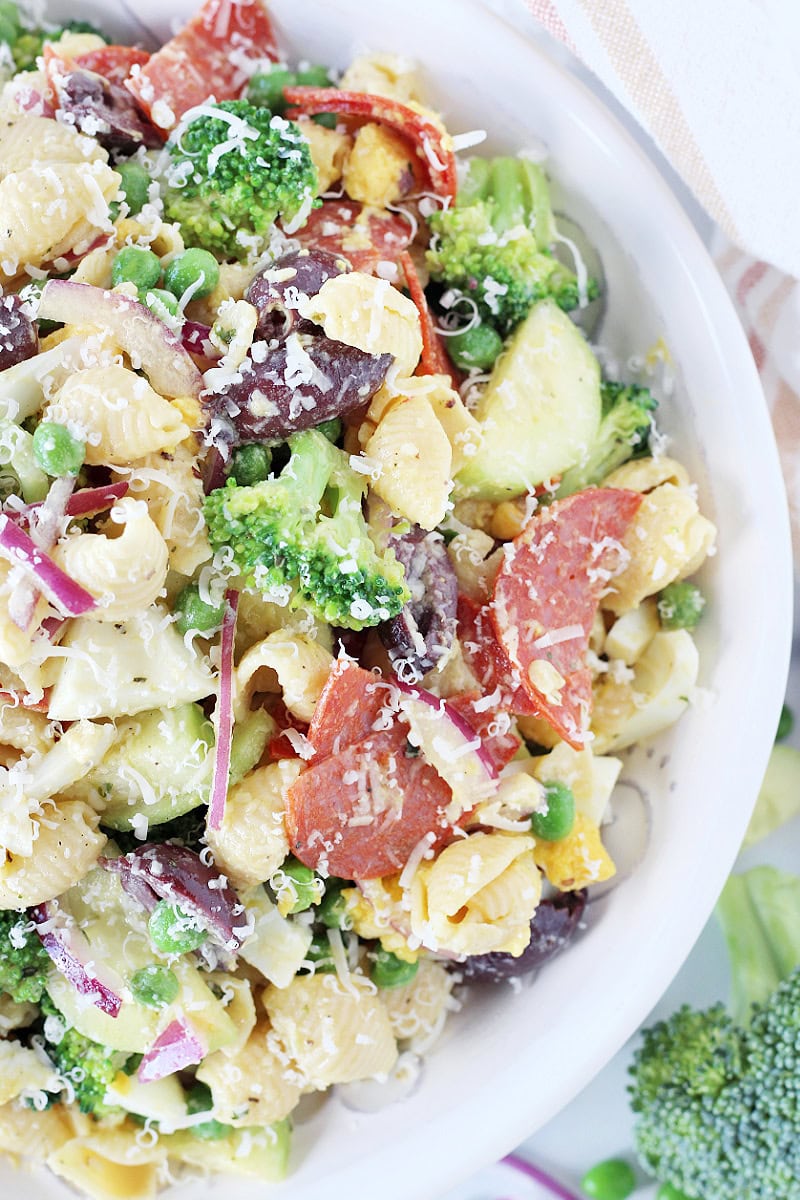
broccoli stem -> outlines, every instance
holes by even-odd
[[[800,963],[800,926],[797,921],[797,913],[800,909],[800,880],[771,866],[762,866],[730,877],[718,901],[716,912],[727,944],[731,967],[732,983],[731,1010],[736,1021],[743,1025],[749,1021],[752,1004],[766,1001],[777,987]]]

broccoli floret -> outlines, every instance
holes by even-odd
[[[575,274],[562,265],[550,252],[555,233],[546,177],[540,166],[526,159],[503,157],[491,160],[473,159],[454,208],[432,214],[429,221],[435,241],[426,256],[432,278],[474,300],[483,319],[506,335],[522,321],[535,301],[551,296],[566,312],[580,304],[580,288]],[[597,297],[595,280],[587,283],[587,300]]]
[[[38,1003],[42,996],[51,961],[38,938],[26,913],[3,909],[0,913],[0,994],[9,994],[14,1001]]]
[[[291,456],[280,475],[251,486],[239,486],[232,480],[206,497],[204,510],[212,548],[231,547],[236,567],[245,584],[309,610],[327,622],[351,629],[361,629],[397,615],[409,598],[403,568],[390,550],[380,555],[373,542],[362,513],[364,478],[350,468],[347,456],[316,429],[294,434],[289,440]]]
[[[645,1030],[631,1068],[631,1105],[635,1115],[635,1139],[642,1162],[662,1181],[698,1200],[800,1200],[800,984],[800,881],[773,868],[758,868],[728,881],[718,910],[725,929],[736,988],[733,1019],[720,1004],[701,1012],[684,1007],[668,1020]]]
[[[164,202],[166,217],[179,223],[185,243],[206,248],[222,258],[246,258],[249,252],[262,250],[275,220],[281,216],[288,232],[300,224],[313,206],[317,187],[317,176],[307,141],[296,124],[240,99],[203,107],[193,118],[190,112],[172,136],[167,148],[170,156]]]
[[[81,1112],[101,1116],[113,1111],[113,1107],[104,1103],[107,1090],[130,1056],[126,1053],[113,1050],[84,1036],[73,1027],[68,1027],[66,1019],[45,993],[41,1007],[45,1019],[43,1029],[46,1052],[66,1086],[74,1089],[75,1100]]]
[[[556,493],[559,498],[569,495],[590,485],[598,483],[629,459],[639,457],[647,452],[652,424],[652,413],[657,407],[657,401],[648,388],[639,385],[605,381],[601,385],[602,416],[597,435],[584,461],[566,471],[563,475]]]
[[[698,585],[685,581],[679,581],[668,585],[659,594],[657,602],[658,615],[663,628],[668,630],[683,629],[692,630],[697,626],[705,606],[705,598]]]

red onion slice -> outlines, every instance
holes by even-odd
[[[99,967],[92,957],[93,953],[88,940],[78,926],[68,921],[67,915],[52,902],[46,902],[31,909],[30,914],[36,926],[36,931],[43,946],[56,968],[73,986],[79,994],[89,997],[96,1006],[109,1016],[117,1018],[122,1005],[122,999],[118,992],[121,988],[121,981],[117,980],[107,966]]]
[[[577,1195],[563,1186],[545,1171],[514,1154],[505,1156],[502,1162],[518,1172],[531,1178],[560,1200],[580,1200]]]
[[[207,1051],[198,1033],[184,1016],[172,1021],[158,1036],[151,1047],[143,1056],[138,1071],[138,1078],[141,1083],[155,1082],[201,1062],[206,1055]]]
[[[6,515],[0,517],[0,554],[12,563],[32,573],[41,589],[52,603],[65,615],[78,617],[96,608],[97,601],[90,593],[72,580],[55,564],[51,558],[37,547],[32,538]]]
[[[218,700],[215,713],[216,737],[214,764],[208,818],[208,827],[213,830],[220,829],[223,820],[228,786],[233,728],[233,665],[235,632],[239,593],[230,588],[226,593],[226,609],[222,625],[220,653],[220,676]]]
[[[51,279],[44,287],[38,310],[38,317],[71,325],[91,325],[111,331],[119,347],[128,354],[134,366],[141,366],[154,389],[165,397],[198,396],[203,386],[202,375],[178,337],[144,305],[127,296],[69,280]]]
[[[412,701],[417,701],[433,710],[443,718],[441,736],[447,737],[452,743],[452,749],[456,761],[462,756],[473,755],[488,780],[497,780],[498,774],[490,753],[484,747],[478,734],[459,712],[445,700],[424,689],[406,684],[397,678],[391,682]],[[405,701],[400,701],[400,707],[414,728],[414,722],[410,719],[409,704]],[[424,741],[421,749],[431,762]]]

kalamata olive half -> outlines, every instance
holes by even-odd
[[[399,561],[403,564],[411,598],[396,618],[380,624],[378,632],[399,677],[407,682],[414,682],[428,672],[450,651],[456,634],[458,590],[456,576],[441,535],[435,532],[429,533],[415,525],[408,534],[392,540],[391,545]]]
[[[327,251],[318,249],[302,249],[284,255],[254,277],[244,298],[257,309],[259,317],[258,334],[267,337],[284,337],[297,324],[299,304],[303,298],[317,295],[326,281],[350,269],[349,264],[341,257]]]
[[[393,360],[390,354],[372,355],[352,346],[317,335],[292,332],[287,339],[270,349],[266,342],[257,342],[237,375],[217,392],[207,392],[201,400],[210,418],[210,435],[214,444],[238,445],[245,442],[279,443],[292,434],[337,417],[369,402],[384,380]]]
[[[132,154],[142,145],[156,149],[163,144],[163,139],[153,125],[141,114],[131,95],[124,87],[111,82],[95,72],[81,69],[70,71],[59,83],[59,106],[61,111],[73,117],[78,130],[94,137],[106,149],[124,154]]]
[[[472,956],[457,967],[466,982],[482,982],[497,983],[526,974],[538,968],[556,955],[569,943],[575,932],[585,909],[586,901],[586,890],[563,893],[539,903],[531,925],[531,941],[520,957],[500,952]]]
[[[4,370],[18,363],[32,358],[38,352],[38,338],[33,324],[25,311],[19,298],[15,295],[0,297],[0,370]]]

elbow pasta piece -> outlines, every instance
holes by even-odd
[[[248,710],[252,695],[257,691],[281,691],[286,708],[301,721],[310,722],[319,697],[333,666],[333,657],[328,650],[306,635],[279,629],[247,651],[236,669],[235,716],[240,720]]]
[[[60,1104],[41,1111],[14,1102],[0,1106],[0,1153],[23,1158],[34,1158],[38,1161],[57,1150],[72,1138],[74,1130],[68,1111]]]
[[[601,603],[603,607],[619,615],[634,609],[647,597],[661,590],[670,583],[694,572],[713,547],[716,533],[714,525],[699,512],[693,492],[666,481],[647,494],[621,543],[630,557],[623,571],[616,575]]]
[[[430,531],[444,520],[452,487],[452,453],[450,443],[428,400],[421,397],[404,397],[391,407],[380,422],[366,445],[365,456],[375,463],[375,476],[371,483],[372,490],[396,512]]]
[[[535,758],[531,767],[533,776],[542,783],[559,782],[566,784],[573,792],[577,811],[582,813],[599,826],[602,822],[622,767],[622,762],[618,758],[599,756],[590,749],[577,750],[560,741],[550,753]]]
[[[402,397],[423,397],[428,400],[451,445],[453,475],[457,474],[467,462],[477,451],[482,439],[481,427],[466,407],[458,393],[451,386],[448,378],[441,375],[423,375],[384,383],[373,398],[364,423],[364,444],[391,407]]]
[[[540,898],[541,880],[533,858],[534,839],[528,836],[499,833],[475,833],[450,845],[431,863],[420,864],[410,885],[411,930],[428,949],[467,955],[503,951],[519,957],[530,941],[530,923]]]
[[[667,456],[636,458],[623,464],[603,480],[603,486],[622,488],[648,494],[663,483],[669,483],[679,488],[687,488],[691,485],[688,472],[678,461]]]
[[[299,776],[303,765],[300,760],[285,759],[257,769],[229,789],[222,825],[218,830],[207,829],[206,838],[217,865],[231,880],[238,890],[265,882],[280,866],[289,853],[289,843],[284,824],[287,791]]]
[[[216,971],[208,977],[209,984],[215,991],[220,993],[225,1013],[232,1022],[236,1030],[236,1037],[230,1041],[226,1041],[220,1051],[230,1057],[238,1055],[250,1037],[256,1024],[256,1015],[255,1004],[250,981],[221,971]]]
[[[322,326],[327,336],[372,354],[393,354],[397,371],[402,376],[412,375],[422,353],[422,338],[416,306],[389,282],[354,270],[331,278],[325,282],[317,295],[305,298],[299,308],[301,315]]]
[[[342,174],[344,189],[349,197],[368,206],[384,208],[399,201],[413,186],[414,179],[408,142],[393,131],[377,123],[367,123],[358,130]]]
[[[158,1190],[160,1170],[166,1159],[166,1149],[156,1141],[137,1139],[139,1131],[134,1126],[126,1124],[115,1128],[100,1128],[84,1136],[76,1137],[48,1155],[46,1162],[51,1171],[82,1193],[96,1200],[154,1200]]]
[[[267,636],[280,630],[303,634],[332,653],[333,643],[331,627],[311,614],[267,601],[261,593],[244,590],[240,594],[237,622],[237,655],[257,642],[264,640]]]
[[[95,864],[107,839],[97,828],[99,818],[87,804],[79,801],[62,801],[53,808],[49,807],[34,821],[39,831],[31,857],[9,859],[0,868],[0,909],[28,907],[53,899],[81,880]]]
[[[147,380],[119,364],[87,368],[72,375],[67,379],[45,411],[45,419],[67,425],[86,445],[86,462],[90,465],[127,465],[157,451],[172,451],[191,432],[182,420],[178,409],[152,389]]]
[[[687,630],[657,632],[633,668],[632,678],[618,680],[611,674],[602,677],[595,687],[591,726],[594,735],[593,746],[598,752],[618,751],[673,725],[687,708],[696,685],[699,668],[699,656],[693,639]]]
[[[192,576],[197,568],[212,557],[203,511],[203,483],[193,470],[194,457],[185,445],[179,445],[172,455],[154,454],[146,456],[129,471],[120,471],[118,475],[129,483],[130,495],[145,501],[150,515],[166,544],[169,554],[169,569],[185,576]]]
[[[633,666],[644,652],[652,639],[661,628],[655,599],[649,598],[616,619],[606,635],[603,647],[599,650],[594,647],[596,653],[605,652],[610,659],[620,660],[628,666]]]
[[[87,284],[105,289],[110,289],[112,284],[112,266],[117,250],[112,246],[100,246],[82,258],[71,278],[74,282]]]
[[[440,964],[423,958],[413,979],[405,986],[383,990],[381,997],[388,1014],[393,1035],[404,1049],[423,1053],[440,1032],[452,1004],[451,997],[454,981],[453,975]]]
[[[88,619],[113,622],[130,618],[151,605],[159,597],[165,584],[169,563],[168,548],[159,530],[149,515],[146,503],[125,496],[113,508],[105,530],[110,531],[114,525],[121,526],[121,534],[110,538],[107,533],[81,533],[68,537],[58,548],[53,557],[70,577],[98,600],[98,606],[86,615]]]
[[[372,984],[362,976],[351,975],[346,987],[334,973],[298,977],[285,989],[267,988],[263,1000],[276,1038],[311,1088],[322,1090],[333,1084],[368,1078],[389,1072],[397,1059],[397,1048],[388,1015]]]
[[[597,825],[582,812],[578,811],[572,831],[564,838],[551,842],[537,840],[534,852],[535,862],[541,867],[550,883],[561,891],[577,890],[610,879],[616,872],[616,867],[602,843]]]
[[[238,370],[247,357],[259,319],[257,309],[247,301],[228,299],[221,303],[209,339],[223,355],[218,366],[207,376],[207,382],[213,378],[213,372],[218,370],[223,378]]]
[[[28,167],[7,176],[0,183],[0,211],[4,215],[0,227],[0,280],[14,279],[28,264],[38,267],[57,260],[69,251],[79,255],[85,253],[98,236],[111,230],[107,207],[118,191],[120,176],[101,161],[89,163],[67,163]]]
[[[47,601],[40,595],[29,630],[21,630],[9,614],[9,602],[18,582],[18,576],[8,561],[3,558],[0,561],[0,660],[8,667],[20,674],[31,664],[31,660],[35,658],[34,645],[39,640],[38,627],[47,610]]]
[[[29,1094],[45,1090],[57,1090],[57,1076],[53,1067],[44,1064],[34,1051],[23,1046],[17,1042],[0,1039],[0,1105],[4,1105],[25,1093]]]
[[[107,164],[108,154],[95,139],[82,135],[73,128],[53,119],[25,114],[0,131],[0,180],[10,175],[34,166],[71,163],[76,164],[99,161]]]
[[[240,1052],[233,1056],[220,1051],[205,1058],[197,1072],[197,1078],[212,1090],[214,1119],[238,1126],[263,1126],[286,1118],[295,1107],[301,1095],[300,1079],[296,1072],[288,1068],[273,1046],[268,1021],[262,1019],[255,1027]]]
[[[352,144],[352,137],[336,129],[329,129],[316,123],[308,118],[300,118],[299,125],[309,145],[312,159],[317,172],[317,194],[321,195],[331,189],[341,178]]]
[[[419,82],[414,61],[396,54],[374,54],[357,57],[346,70],[340,82],[340,87],[349,91],[357,91],[390,97],[405,103],[418,102],[421,95]]]
[[[347,888],[343,890],[348,920],[353,931],[363,940],[378,940],[383,948],[406,962],[416,962],[419,956],[418,948],[412,949],[409,942],[411,934],[407,913],[403,907],[403,892],[397,875],[361,881],[358,888]]]

